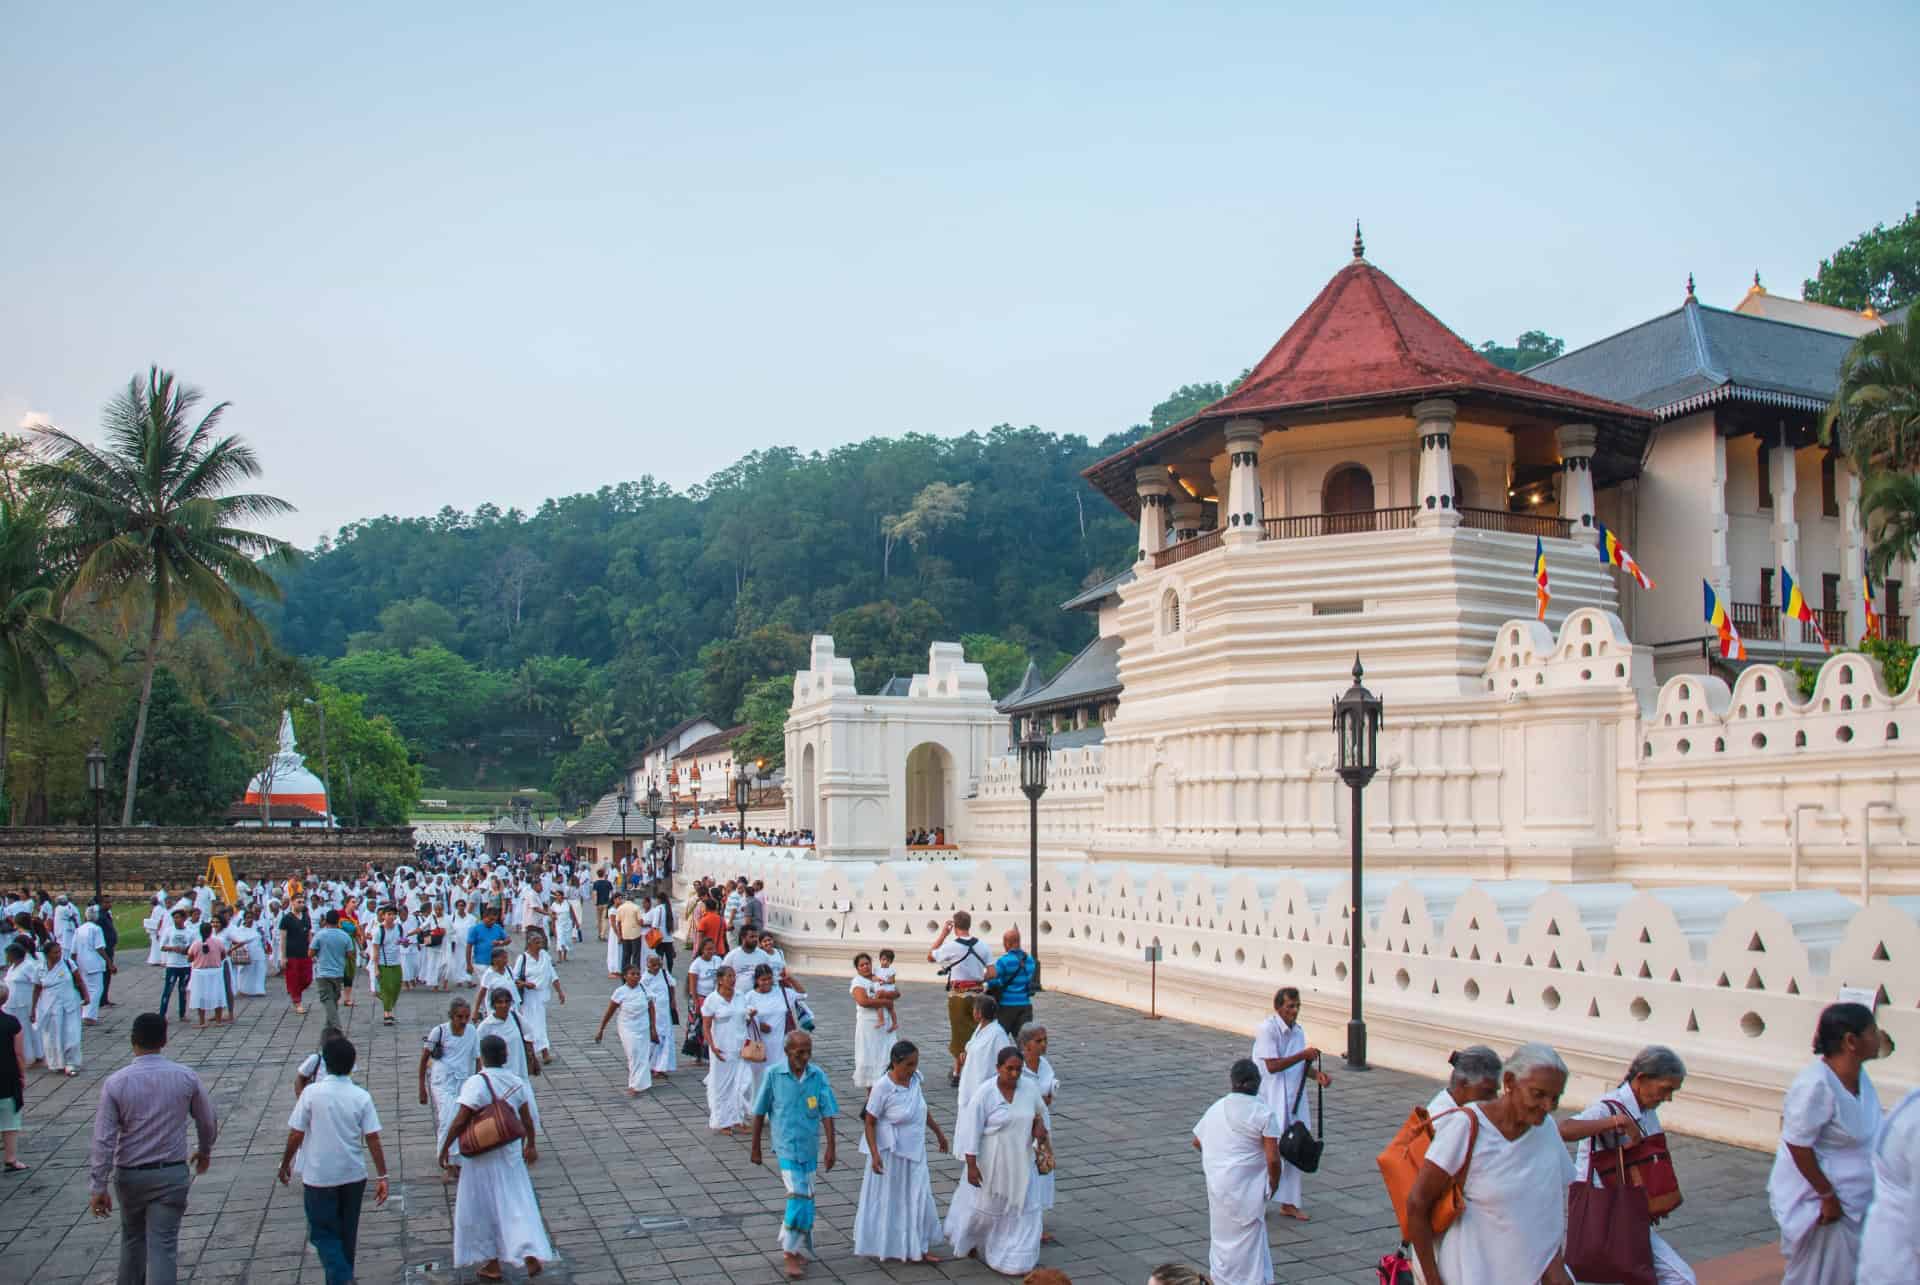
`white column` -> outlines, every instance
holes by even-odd
[[[1149,465],[1136,470],[1135,476],[1139,507],[1139,560],[1146,560],[1165,547],[1170,501],[1169,493],[1170,483],[1165,467],[1160,465]]]
[[[1174,540],[1178,542],[1194,538],[1200,534],[1204,508],[1201,502],[1186,496],[1183,491],[1171,507]]]
[[[1864,532],[1860,504],[1862,480],[1852,461],[1846,456],[1836,454],[1834,464],[1839,492],[1839,503],[1841,518],[1841,591],[1847,625],[1847,643],[1856,645],[1865,635],[1864,588]]]
[[[1416,527],[1444,528],[1457,526],[1461,520],[1457,510],[1454,490],[1451,442],[1457,408],[1453,400],[1431,399],[1416,404],[1413,409],[1420,449],[1414,520]]]
[[[1712,430],[1712,474],[1708,492],[1710,538],[1709,561],[1706,577],[1713,585],[1722,604],[1731,612],[1732,595],[1728,534],[1729,528],[1726,491],[1728,472],[1725,438],[1716,425]]]
[[[1258,421],[1247,419],[1229,421],[1225,428],[1226,452],[1230,468],[1225,512],[1221,519],[1221,527],[1227,544],[1244,544],[1257,542],[1263,538],[1263,504],[1260,492],[1259,469],[1259,450],[1264,429]]]
[[[1773,499],[1773,521],[1771,533],[1774,541],[1776,566],[1791,573],[1810,606],[1815,602],[1813,588],[1802,581],[1797,559],[1799,525],[1797,521],[1797,468],[1794,448],[1784,443],[1769,447],[1763,444],[1762,451],[1769,456]],[[1783,619],[1780,625],[1780,638],[1783,643],[1801,641],[1807,634],[1800,622]],[[1777,599],[1782,585],[1776,578],[1775,593]]]
[[[1592,424],[1569,424],[1556,429],[1556,440],[1561,455],[1560,516],[1574,523],[1572,535],[1576,540],[1592,532],[1594,520],[1594,490],[1590,465],[1596,448],[1597,430]]]

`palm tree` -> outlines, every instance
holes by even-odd
[[[47,555],[48,528],[44,511],[29,501],[0,500],[0,786],[4,786],[11,724],[15,716],[33,722],[47,716],[56,687],[72,692],[78,684],[67,653],[104,656],[102,649],[89,637],[55,618],[56,595]]]
[[[1868,570],[1874,579],[1883,581],[1894,561],[1914,562],[1920,559],[1920,478],[1912,473],[1877,473],[1868,479],[1862,493],[1861,510],[1868,541]]]
[[[278,600],[282,591],[262,563],[287,564],[297,555],[287,542],[242,526],[248,521],[290,514],[294,506],[272,495],[228,492],[235,483],[258,476],[262,468],[251,447],[234,435],[214,436],[228,403],[217,404],[189,428],[192,413],[202,393],[154,366],[144,380],[136,376],[104,412],[105,445],[97,449],[54,427],[35,430],[49,461],[33,470],[67,520],[61,534],[72,562],[66,593],[89,595],[117,609],[127,627],[146,614],[147,632],[140,698],[127,761],[122,826],[133,823],[141,751],[161,639],[188,607],[198,608],[236,644],[254,647],[265,631],[241,593]]]
[[[1920,466],[1920,335],[1911,324],[1887,325],[1858,339],[1843,360],[1837,393],[1821,424],[1821,441],[1831,445],[1838,444],[1848,451],[1864,472],[1911,470]]]

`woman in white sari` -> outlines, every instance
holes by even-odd
[[[1273,1285],[1275,1275],[1264,1215],[1268,1195],[1278,1179],[1281,1164],[1277,1143],[1283,1128],[1270,1106],[1258,1096],[1263,1076],[1252,1059],[1240,1059],[1230,1069],[1230,1092],[1210,1106],[1193,1130],[1193,1147],[1201,1152],[1207,1188],[1210,1226],[1209,1267],[1214,1285]]]
[[[477,1026],[471,1021],[470,1005],[463,999],[455,999],[449,1006],[447,1022],[435,1026],[425,1037],[418,1072],[419,1101],[423,1104],[430,1104],[435,1112],[436,1136],[445,1138],[459,1107],[458,1096],[465,1083],[477,1070],[479,1035]],[[446,1180],[457,1180],[460,1159],[457,1146],[442,1163],[453,1167],[443,1175]]]
[[[1407,1219],[1412,1245],[1427,1285],[1572,1284],[1565,1262],[1567,1190],[1573,1175],[1572,1163],[1551,1118],[1568,1078],[1564,1062],[1546,1044],[1530,1043],[1519,1047],[1502,1067],[1503,1094],[1489,1104],[1473,1103],[1439,1121],[1431,1144],[1408,1199]],[[1436,1246],[1431,1229],[1432,1207],[1466,1165],[1463,1210]]]
[[[1899,1102],[1885,1120],[1874,1153],[1875,1191],[1862,1231],[1857,1285],[1905,1285],[1920,1280],[1920,1089],[1915,1089]]]
[[[666,971],[662,956],[656,952],[648,952],[641,983],[653,999],[657,1019],[654,1030],[655,1038],[652,1044],[651,1070],[654,1077],[664,1079],[677,1069],[678,1044],[674,1037],[674,1004],[671,975]]]
[[[490,1035],[499,1036],[507,1046],[506,1069],[526,1081],[527,1099],[533,1122],[537,1127],[540,1117],[536,1096],[530,1077],[539,1074],[540,1063],[533,1054],[531,1044],[519,1014],[512,1006],[512,993],[506,986],[494,988],[488,997],[491,1014],[476,1024],[478,1033],[482,1039]]]
[[[534,932],[529,934],[525,951],[513,971],[514,981],[519,990],[522,1021],[543,1065],[551,1063],[552,1057],[548,1026],[548,1005],[553,998],[565,1004],[564,989],[559,985],[556,966],[543,933]]]
[[[850,991],[856,1006],[855,1038],[855,1063],[852,1080],[855,1086],[864,1088],[875,1084],[885,1072],[890,1049],[898,1034],[886,1028],[886,1002],[878,998],[883,984],[874,976],[872,956],[864,950],[855,956],[853,962],[856,973],[850,984]]]
[[[750,1100],[757,1100],[761,1083],[770,1070],[788,1065],[785,1043],[786,1037],[795,1027],[783,995],[774,988],[772,967],[766,964],[755,965],[748,990],[742,996],[747,1007],[749,1038],[759,1040],[765,1049],[763,1061],[747,1063],[751,1079]]]
[[[454,1217],[454,1268],[473,1266],[480,1280],[502,1280],[500,1258],[520,1259],[530,1277],[542,1271],[542,1261],[554,1256],[543,1224],[527,1167],[537,1161],[536,1132],[528,1083],[503,1067],[507,1060],[507,1041],[489,1035],[480,1041],[481,1070],[465,1082],[458,1095],[459,1110],[441,1139],[440,1160],[443,1168],[470,1118],[496,1100],[505,1100],[520,1116],[523,1138],[479,1155],[461,1157]]]
[[[1017,1044],[1023,1057],[1023,1076],[1033,1081],[1050,1112],[1059,1084],[1058,1078],[1050,1061],[1046,1056],[1049,1034],[1043,1025],[1030,1022],[1020,1029]],[[1039,1207],[1044,1211],[1051,1211],[1055,1202],[1055,1173],[1050,1169],[1048,1173],[1036,1175]],[[1042,1243],[1053,1243],[1051,1233],[1042,1235]]]
[[[751,1073],[739,1054],[747,1038],[747,1006],[745,996],[736,997],[734,970],[723,964],[715,973],[715,990],[702,1002],[701,1015],[705,1040],[711,1059],[705,1082],[710,1129],[734,1135],[734,1129],[749,1120]]]
[[[613,992],[594,1039],[597,1044],[603,1042],[606,1025],[617,1014],[619,1018],[618,1032],[626,1059],[628,1073],[626,1092],[632,1098],[652,1088],[652,1055],[659,1025],[667,1016],[655,1004],[653,990],[643,985],[642,969],[630,966],[624,975],[623,984]]]
[[[233,966],[235,992],[239,995],[258,996],[265,995],[268,963],[263,934],[258,927],[258,911],[250,905],[242,914],[239,921],[228,928],[227,935],[232,952],[230,960]]]
[[[1796,1077],[1785,1098],[1780,1141],[1768,1183],[1769,1206],[1780,1230],[1782,1252],[1788,1261],[1781,1285],[1852,1285],[1856,1277],[1862,1223],[1874,1192],[1873,1150],[1882,1121],[1881,1107],[1864,1063],[1880,1055],[1881,1036],[1872,1011],[1861,1004],[1841,1003],[1828,1006],[1820,1015],[1814,1043],[1815,1059]]]
[[[966,1177],[955,1190],[945,1223],[946,1237],[957,1255],[976,1256],[997,1273],[1020,1276],[1032,1269],[1038,1258],[1044,1215],[1038,1204],[1035,1142],[1047,1138],[1051,1119],[1035,1082],[1025,1078],[1019,1050],[1007,1046],[997,1053],[993,1076],[961,1104],[952,1149],[965,1160]]]
[[[912,1042],[901,1040],[890,1049],[888,1070],[871,1087],[862,1116],[864,1130],[860,1151],[868,1160],[862,1179],[854,1228],[854,1252],[857,1256],[934,1263],[942,1261],[927,1251],[941,1238],[941,1224],[931,1185],[926,1148],[926,1131],[931,1128],[943,1153],[947,1147],[946,1137],[928,1109],[918,1068],[919,1052]]]
[[[147,962],[150,966],[161,966],[163,963],[160,952],[160,936],[169,921],[163,892],[154,895],[152,904],[143,924],[149,938],[149,946]]]
[[[1685,1064],[1672,1049],[1656,1045],[1643,1048],[1632,1061],[1618,1089],[1596,1100],[1576,1115],[1559,1123],[1558,1131],[1563,1141],[1576,1142],[1575,1182],[1600,1182],[1591,1172],[1591,1156],[1596,1137],[1604,1149],[1634,1142],[1662,1131],[1656,1108],[1672,1099],[1684,1083]],[[1684,1259],[1656,1230],[1648,1229],[1657,1285],[1696,1285],[1696,1275]]]

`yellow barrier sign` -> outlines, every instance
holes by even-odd
[[[210,858],[204,877],[219,893],[222,900],[230,906],[237,905],[238,901],[237,883],[231,869],[229,859],[223,855],[217,855]]]

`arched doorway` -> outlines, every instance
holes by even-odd
[[[1453,473],[1454,505],[1456,509],[1481,507],[1481,501],[1477,479],[1471,469],[1461,466],[1456,466]]]
[[[1375,529],[1375,503],[1374,484],[1369,470],[1357,464],[1349,464],[1335,469],[1327,475],[1322,487],[1322,513],[1326,515],[1326,534],[1337,534],[1370,531]]]
[[[943,746],[928,742],[915,747],[908,755],[906,763],[906,830],[945,831],[950,828],[950,799],[953,777],[951,758]]]
[[[796,823],[801,829],[811,830],[815,828],[817,797],[816,762],[815,747],[810,743],[803,748],[799,776],[799,789],[796,801]]]

